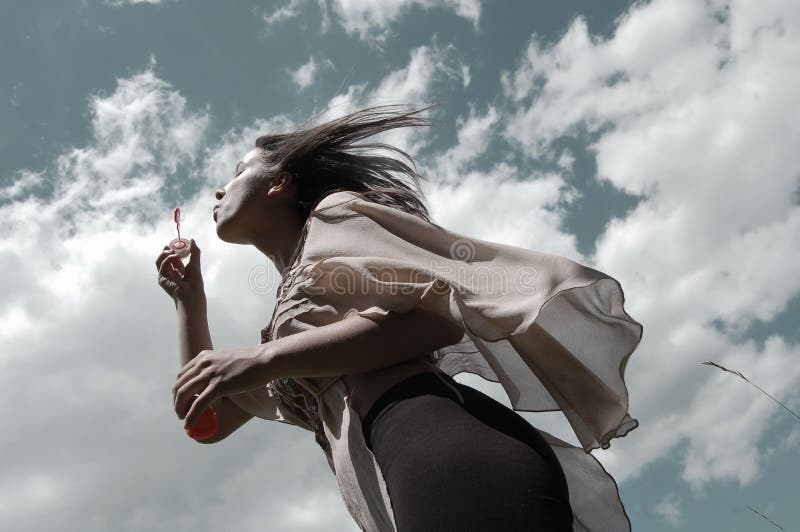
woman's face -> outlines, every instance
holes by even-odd
[[[275,224],[270,215],[270,205],[275,199],[267,194],[270,189],[269,172],[261,157],[261,149],[255,148],[246,154],[236,167],[235,176],[226,186],[216,191],[215,196],[218,201],[219,209],[215,208],[213,214],[216,224],[216,231],[219,238],[226,242],[242,244],[252,244]]]

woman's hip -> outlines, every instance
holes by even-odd
[[[445,375],[446,379],[458,389],[464,401],[432,374],[426,373],[406,379],[381,396],[365,418],[363,426],[366,440],[383,472],[399,524],[404,521],[407,530],[434,528],[446,519],[451,527],[453,515],[459,514],[462,526],[468,523],[479,531],[502,524],[505,530],[522,530],[534,524],[551,526],[548,530],[571,530],[571,518],[566,481],[557,457],[538,431],[517,413],[488,396]],[[484,528],[477,524],[486,519]],[[413,520],[418,526],[409,526]]]

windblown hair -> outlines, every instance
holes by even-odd
[[[291,173],[297,191],[298,205],[302,219],[307,220],[317,203],[326,196],[337,191],[353,191],[371,201],[393,207],[431,222],[420,185],[422,178],[416,171],[416,166],[412,157],[399,148],[380,142],[358,143],[368,137],[397,128],[428,126],[433,124],[420,115],[434,106],[416,108],[405,105],[384,105],[369,107],[318,125],[304,127],[289,133],[263,135],[256,140],[255,146],[264,150],[264,159],[268,166]],[[369,151],[382,148],[399,156],[378,155]]]

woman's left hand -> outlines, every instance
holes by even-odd
[[[249,391],[263,386],[272,379],[267,372],[266,358],[262,352],[263,346],[241,348],[208,350],[201,351],[177,373],[177,381],[173,388],[173,396],[175,411],[180,419],[185,419],[185,428],[189,429],[195,424],[200,414],[213,402],[221,397]],[[200,395],[194,398],[195,393]]]

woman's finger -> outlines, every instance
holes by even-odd
[[[200,250],[192,240],[190,247],[190,252],[189,259],[185,267],[185,271],[189,272],[190,277],[195,278],[202,276],[201,271],[201,264],[200,266],[201,258],[201,254]]]
[[[197,397],[193,397],[193,401],[190,408],[185,417],[184,428],[188,430],[194,426],[199,416],[211,403],[214,398],[214,393],[213,386],[207,386]]]
[[[176,272],[170,270],[170,269],[166,263],[164,263],[161,268],[159,272],[159,276],[158,280],[160,285],[173,285],[176,287],[178,286],[177,282],[178,280]]]
[[[177,403],[175,408],[176,414],[179,419],[187,420],[192,408],[196,406],[197,395],[214,387],[206,376],[199,375],[182,386],[178,393]]]
[[[190,373],[187,369],[188,365],[183,367],[176,377],[176,381],[173,387],[173,402],[175,406],[177,414],[177,404],[180,399],[182,390],[186,382],[190,380],[193,376],[193,373]]]
[[[181,397],[181,393],[185,393],[185,389],[201,377],[202,368],[200,364],[202,360],[202,352],[201,352],[180,369],[176,377],[176,381],[173,387],[173,397],[177,413],[177,407]]]
[[[182,280],[182,277],[174,275],[178,273],[168,258],[175,256],[174,254],[171,254],[162,262],[159,268],[159,274],[173,281]]]
[[[156,263],[156,268],[159,269],[163,260],[170,254],[171,250],[166,246],[164,246],[168,249],[166,249],[159,254],[156,260],[155,265]]]
[[[170,257],[175,256],[175,253],[171,250],[167,251],[162,252],[157,259],[156,264],[159,270],[164,263],[169,261]]]
[[[161,265],[165,262],[170,262],[183,276],[184,269],[184,265],[180,258],[178,254],[172,250],[168,248],[159,255],[156,260],[156,267],[160,270]]]
[[[192,369],[200,363],[203,359],[203,355],[204,351],[201,351],[181,368],[177,374],[176,380],[180,381],[184,374]]]
[[[184,419],[189,408],[189,403],[193,400],[193,396],[206,387],[202,385],[203,381],[202,376],[198,375],[193,378],[185,382],[178,386],[175,396],[175,404],[174,406],[175,412],[179,419]]]
[[[185,267],[183,263],[180,259],[181,258],[174,258],[176,259],[172,259],[171,264],[172,264],[174,269],[183,277],[185,274]]]

